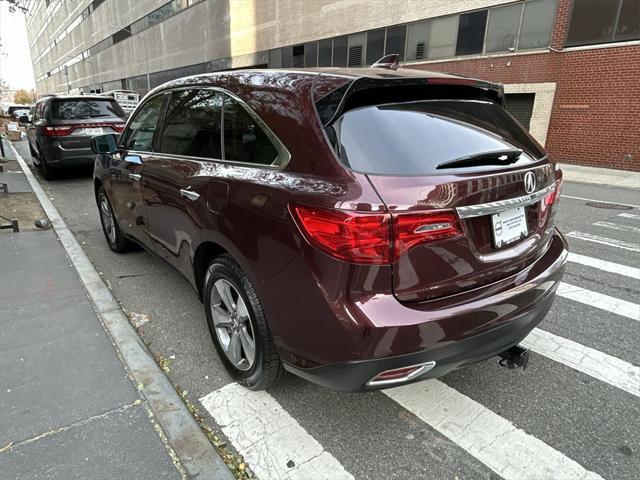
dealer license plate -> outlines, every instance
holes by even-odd
[[[493,233],[494,244],[496,248],[500,248],[504,246],[524,238],[528,235],[528,231],[525,211],[525,207],[518,207],[509,209],[491,216]]]

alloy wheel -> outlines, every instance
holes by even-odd
[[[116,244],[116,234],[115,223],[112,210],[108,200],[105,193],[103,191],[100,195],[100,213],[101,221],[105,231],[105,232],[111,244]]]
[[[234,286],[226,280],[218,279],[211,290],[210,305],[212,317],[217,337],[228,359],[237,370],[246,371],[253,366],[256,356],[256,347],[254,331],[247,307],[242,297]]]

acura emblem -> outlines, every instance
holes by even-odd
[[[524,175],[524,186],[526,193],[530,194],[531,193],[535,190],[536,185],[536,181],[534,173],[530,171]]]

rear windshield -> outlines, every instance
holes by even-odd
[[[327,132],[334,142],[341,162],[353,170],[371,174],[416,175],[442,173],[448,169],[437,169],[438,165],[458,159],[492,152],[519,149],[524,152],[518,161],[508,166],[531,163],[545,155],[544,150],[502,107],[491,102],[463,100],[434,100],[405,103],[370,106],[348,111],[334,123],[334,131]],[[505,168],[501,165],[468,167],[464,170]]]
[[[51,113],[53,119],[62,120],[73,120],[95,118],[123,118],[125,115],[122,109],[116,101],[108,99],[103,100],[87,99],[79,99],[77,100],[56,100],[52,102]]]

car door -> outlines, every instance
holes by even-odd
[[[33,151],[37,152],[36,127],[36,125],[40,124],[42,120],[42,114],[44,106],[44,102],[39,102],[36,106],[34,112],[31,123],[28,123],[26,129],[27,137],[29,144]]]
[[[167,105],[162,131],[158,136],[154,156],[145,161],[143,167],[143,186],[147,207],[149,236],[157,253],[184,274],[190,281],[194,282],[192,263],[194,252],[202,236],[202,218],[208,214],[207,189],[211,179],[209,174],[212,161],[221,159],[221,128],[222,94],[216,89],[198,88],[173,91]]]
[[[145,247],[153,249],[148,233],[148,225],[144,194],[142,184],[142,172],[144,164],[153,159],[153,143],[157,128],[161,118],[165,95],[161,94],[148,99],[137,111],[129,123],[123,135],[119,151],[113,155],[110,163],[109,174],[111,201],[120,227],[125,234],[134,238]]]

